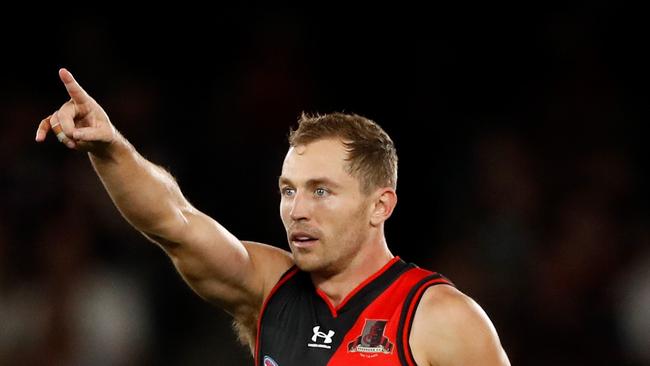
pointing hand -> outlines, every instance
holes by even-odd
[[[36,134],[36,142],[42,142],[51,129],[57,138],[69,148],[93,152],[98,152],[107,148],[116,138],[117,132],[111,123],[108,116],[100,105],[90,96],[83,89],[68,70],[62,67],[59,71],[59,75],[71,99],[64,103],[60,108],[40,122]]]

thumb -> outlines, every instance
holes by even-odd
[[[83,128],[77,128],[73,133],[73,138],[78,141],[85,142],[100,142],[98,141],[106,142],[110,142],[112,139],[112,133],[102,128],[90,127]]]

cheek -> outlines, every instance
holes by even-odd
[[[364,220],[363,216],[363,212],[359,211],[359,208],[352,205],[341,205],[334,208],[331,207],[327,210],[323,210],[323,212],[327,217],[327,221],[331,223],[333,230],[340,234],[344,234],[348,232],[353,232],[357,230],[360,224]],[[322,218],[326,218],[322,216]]]
[[[369,221],[368,211],[366,210],[365,206],[358,206],[354,207],[350,207],[347,213],[344,225],[351,231],[356,232],[363,231],[367,229]]]
[[[284,225],[286,226],[289,218],[289,207],[283,199],[280,203],[279,207],[279,211],[281,219]]]

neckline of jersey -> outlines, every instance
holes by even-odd
[[[367,278],[354,288],[343,300],[339,305],[335,307],[331,302],[327,296],[320,288],[316,288],[316,292],[320,298],[324,301],[330,311],[331,315],[335,318],[337,318],[340,312],[350,301],[352,299],[362,290],[366,288],[369,284],[393,267],[394,263],[403,262],[399,256],[395,256],[380,269],[376,272]]]

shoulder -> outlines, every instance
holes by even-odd
[[[487,365],[509,365],[509,361],[500,343],[496,330],[486,313],[475,301],[452,286],[441,285],[428,288],[422,297],[415,314],[410,337],[410,343],[413,355],[419,365],[434,365],[438,366],[476,364]]]
[[[262,290],[261,299],[265,299],[283,274],[294,265],[292,254],[277,247],[261,243],[249,241],[242,241],[243,244],[247,251],[253,265],[253,270],[259,273],[259,278],[263,279],[264,283],[261,287]]]

